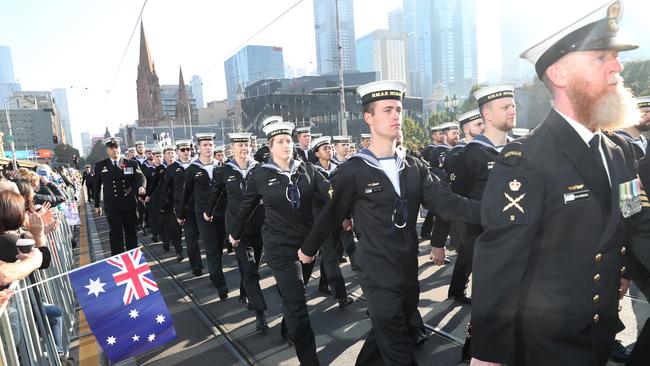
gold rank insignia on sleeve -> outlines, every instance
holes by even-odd
[[[503,219],[507,222],[514,223],[524,223],[526,220],[525,198],[527,193],[526,190],[527,186],[518,179],[513,179],[505,184],[503,193],[504,201],[504,205],[502,211],[504,215]]]

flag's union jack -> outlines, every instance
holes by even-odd
[[[146,261],[143,261],[142,251],[138,248],[132,251],[124,253],[106,260],[111,265],[121,270],[113,275],[116,285],[120,286],[126,284],[126,288],[123,297],[123,301],[125,305],[130,304],[134,299],[138,300],[148,295],[152,292],[158,291],[158,287],[155,281],[145,276],[146,275],[152,273]]]

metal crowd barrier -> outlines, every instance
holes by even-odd
[[[52,262],[48,269],[34,271],[28,278],[12,283],[10,289],[17,291],[4,309],[0,308],[0,366],[8,365],[13,366],[51,365],[60,366],[61,363],[49,323],[45,312],[44,303],[56,305],[61,309],[62,317],[61,324],[62,330],[61,345],[65,356],[68,354],[70,341],[76,337],[77,327],[75,323],[76,302],[73,290],[68,276],[61,276],[52,280],[38,284],[39,282],[66,272],[75,268],[74,254],[71,242],[74,236],[75,229],[67,223],[63,212],[60,208],[57,213],[60,224],[56,230],[47,235],[49,248],[52,255]],[[19,290],[33,284],[37,285],[26,290]],[[68,196],[73,193],[69,189]]]

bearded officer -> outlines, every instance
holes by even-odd
[[[100,192],[103,196],[104,202],[104,210],[106,214],[109,227],[109,239],[112,256],[137,247],[136,222],[137,199],[136,194],[145,195],[145,179],[136,161],[120,157],[120,147],[121,139],[114,137],[103,140],[107,152],[108,158],[96,163],[95,168],[96,175],[93,189],[95,208],[95,213],[99,216],[103,215],[100,205]]]
[[[612,1],[525,51],[521,56],[534,64],[537,74],[552,95],[553,108],[542,123],[528,135],[509,144],[499,155],[492,170],[482,201],[482,223],[485,231],[476,242],[472,293],[477,306],[472,309],[472,365],[604,365],[607,361],[619,323],[618,312],[619,296],[626,292],[629,281],[622,279],[626,251],[623,246],[626,228],[642,214],[637,180],[628,167],[631,163],[622,152],[602,131],[615,129],[625,120],[631,95],[624,87],[619,74],[622,70],[617,53],[638,47],[616,38],[621,14],[621,2]],[[631,193],[622,196],[619,191]]]

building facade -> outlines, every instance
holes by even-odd
[[[62,132],[61,142],[71,145],[73,145],[73,139],[71,125],[71,121],[68,103],[67,92],[65,88],[60,88],[58,89],[52,89],[52,95],[53,99],[59,113],[59,119],[61,124]]]
[[[232,106],[235,104],[238,87],[243,89],[257,81],[270,78],[284,78],[284,68],[283,51],[281,47],[250,45],[243,48],[224,62],[227,94],[228,103]]]
[[[20,84],[15,82],[14,72],[12,59],[11,50],[8,46],[4,46],[0,45],[0,103],[1,103],[14,92],[21,90]]]
[[[163,108],[161,98],[161,89],[155,66],[146,41],[143,24],[141,22],[140,43],[140,52],[136,84],[138,109],[138,124],[142,126],[150,126],[159,124],[163,119]]]
[[[189,84],[190,86],[190,93],[193,95],[197,109],[205,108],[204,100],[203,98],[202,79],[198,75],[194,75],[190,80]]]
[[[406,34],[398,32],[386,30],[376,30],[363,37],[359,38],[356,43],[357,57],[357,65],[360,72],[379,72],[379,78],[382,80],[396,80],[407,81],[406,39]]]
[[[317,63],[317,71],[318,75],[327,75],[338,74],[338,57],[337,42],[336,19],[336,2],[331,0],[313,0]],[[354,18],[353,0],[338,0],[338,9],[340,28],[340,35],[342,50],[342,62],[344,73],[357,72]]]

